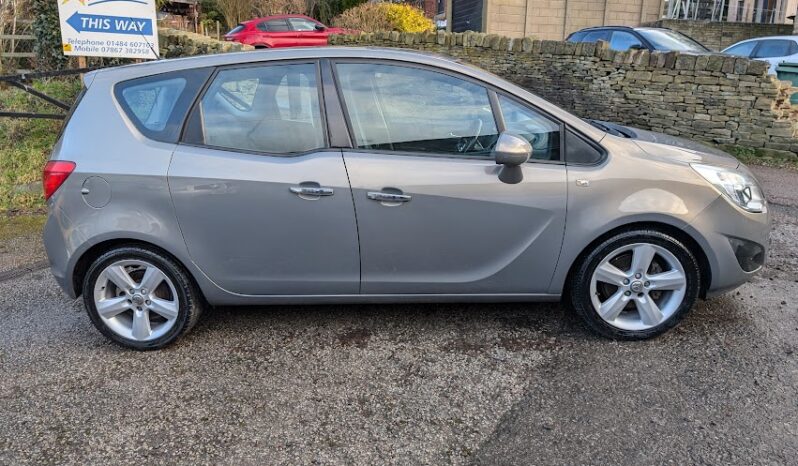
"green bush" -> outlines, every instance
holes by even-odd
[[[51,0],[32,0],[31,8],[34,16],[32,27],[35,40],[34,50],[37,55],[37,71],[54,70],[59,70],[65,68],[69,60],[63,53],[58,12],[58,2]]]
[[[423,11],[408,4],[398,3],[366,3],[350,9],[333,19],[333,26],[357,30],[363,32],[389,31],[410,32],[426,32],[434,29],[434,23],[424,15]]]

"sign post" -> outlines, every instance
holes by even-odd
[[[157,59],[159,48],[157,30],[155,0],[57,0],[59,4],[59,12],[63,51],[65,55],[149,59]]]

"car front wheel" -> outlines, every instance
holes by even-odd
[[[634,230],[621,233],[604,241],[596,247],[582,260],[571,281],[573,287],[571,297],[572,305],[576,311],[593,330],[606,337],[618,339],[634,340],[654,337],[675,326],[693,306],[699,294],[701,273],[698,262],[688,248],[675,238],[656,230]]]
[[[181,266],[165,255],[145,248],[123,247],[107,252],[95,260],[88,270],[83,287],[83,296],[86,309],[95,327],[110,340],[127,347],[140,350],[159,349],[171,343],[194,326],[202,312],[202,301],[198,290]]]

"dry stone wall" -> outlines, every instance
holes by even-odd
[[[796,89],[768,74],[766,62],[716,55],[695,56],[673,52],[664,53],[639,50],[615,52],[602,42],[592,44],[534,40],[530,38],[517,39],[477,33],[417,33],[380,32],[367,34],[331,36],[331,45],[400,47],[444,54],[481,67],[528,89],[532,92],[580,116],[605,120],[708,142],[752,148],[763,155],[798,157],[798,107],[790,107],[789,96]]]

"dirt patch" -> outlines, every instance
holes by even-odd
[[[342,346],[353,346],[362,349],[366,348],[371,337],[371,332],[367,329],[363,328],[359,328],[347,332],[338,336],[339,341]]]

